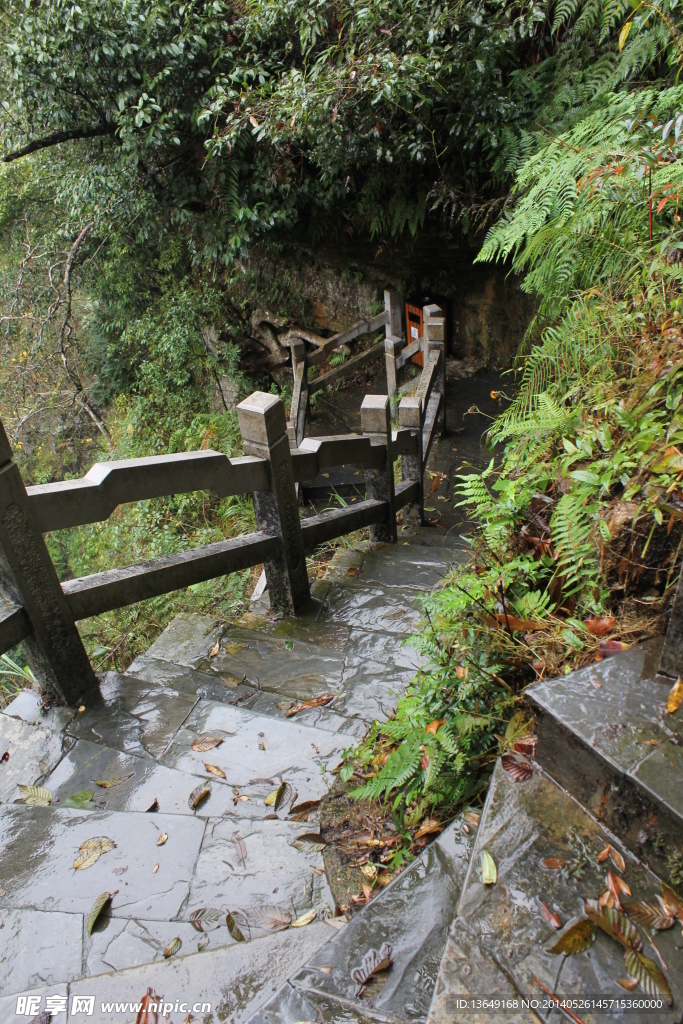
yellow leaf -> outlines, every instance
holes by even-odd
[[[632,20],[628,20],[624,25],[621,30],[618,43],[619,45],[619,51],[621,52],[626,42],[632,26]]]
[[[683,703],[683,680],[680,675],[677,681],[672,688],[668,696],[667,705],[667,713],[672,714],[680,708]]]
[[[317,914],[317,908],[313,908],[298,918],[292,923],[291,927],[296,928],[306,926],[314,920]]]
[[[496,865],[491,855],[486,850],[482,850],[482,881],[484,885],[495,884],[497,880],[497,870]]]

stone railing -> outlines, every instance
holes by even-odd
[[[0,422],[0,654],[24,640],[30,640],[55,688],[71,703],[97,682],[75,624],[78,620],[263,563],[271,605],[282,614],[298,614],[310,599],[305,553],[332,539],[368,526],[373,540],[395,542],[397,511],[422,522],[423,468],[444,394],[437,389],[443,354],[430,353],[417,397],[401,402],[399,431],[391,428],[389,396],[365,396],[361,409],[362,434],[305,439],[292,451],[282,400],[257,391],[237,407],[245,455],[233,459],[209,450],[96,464],[82,479],[25,487]],[[186,551],[60,583],[44,540],[44,533],[105,520],[120,504],[206,489],[220,496],[251,494],[258,531]],[[313,480],[322,470],[346,464],[363,466],[367,498],[356,504],[300,520],[295,485]],[[394,464],[400,457],[402,481],[394,484]]]

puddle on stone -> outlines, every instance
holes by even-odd
[[[393,594],[380,587],[360,583],[356,580],[354,584],[346,583],[333,583],[328,594],[328,606],[324,614],[325,622],[329,618],[343,622],[349,626],[368,631],[378,631],[403,636],[409,635],[416,630],[420,621],[420,613],[412,597],[407,597],[395,588]]]
[[[191,668],[196,668],[200,661],[206,658],[225,628],[211,617],[195,613],[182,613],[177,615],[147,651],[147,657],[154,658]]]
[[[125,676],[144,681],[174,691],[201,698],[229,703],[246,699],[254,695],[254,687],[242,684],[231,675],[217,676],[214,672],[192,670],[142,655],[131,664],[126,671]]]

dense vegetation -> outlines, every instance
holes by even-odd
[[[273,386],[263,360],[244,381],[251,313],[257,301],[286,316],[301,309],[294,280],[281,273],[264,285],[257,267],[294,246],[357,237],[377,244],[425,233],[484,242],[478,259],[511,262],[539,304],[520,363],[522,389],[489,436],[500,456],[483,475],[463,478],[459,488],[474,520],[473,561],[425,604],[431,627],[421,640],[434,665],[402,700],[395,720],[376,729],[344,769],[365,776],[364,795],[390,795],[398,818],[408,825],[434,810],[443,818],[481,788],[495,755],[525,729],[516,709],[521,688],[537,675],[562,672],[658,628],[678,564],[681,456],[681,146],[683,142],[680,17],[676,0],[462,0],[432,4],[421,0],[243,0],[206,2],[7,0],[0,23],[3,172],[0,177],[1,274],[5,357],[0,375],[0,409],[26,474],[37,481],[80,470],[94,448],[102,458],[208,445],[230,452],[238,442],[234,413],[211,409],[217,376],[226,374],[238,387]],[[50,541],[62,572],[80,572],[242,528],[250,513],[246,506],[192,497],[122,513],[109,524]],[[149,614],[136,609],[92,627],[101,665],[124,664],[169,608],[163,602]],[[239,578],[185,597],[227,613],[238,607],[248,580]]]

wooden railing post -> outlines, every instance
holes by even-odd
[[[439,367],[436,380],[433,387],[433,392],[441,395],[442,399],[437,422],[443,436],[446,434],[446,405],[445,382],[445,321],[440,307],[435,304],[423,306],[424,354],[426,366],[430,352],[438,351],[440,354]]]
[[[394,483],[392,441],[389,396],[366,395],[361,406],[361,423],[364,434],[369,437],[371,444],[386,446],[387,457],[384,469],[369,469],[365,471],[366,489],[369,497],[387,503],[387,516],[384,522],[371,526],[370,537],[373,542],[396,542],[397,538]]]
[[[387,384],[388,393],[393,407],[396,403],[398,391],[398,371],[396,365],[396,360],[403,347],[401,320],[401,301],[399,293],[391,288],[384,291],[385,310],[389,316],[388,322],[385,326],[385,353]]]
[[[399,422],[400,428],[407,428],[416,431],[418,452],[414,455],[401,455],[402,480],[406,481],[417,482],[419,487],[419,498],[417,502],[406,505],[403,511],[403,517],[404,525],[422,526],[424,522],[424,474],[422,440],[423,411],[421,398],[406,397],[401,400],[399,407]]]
[[[261,392],[255,392],[236,407],[246,454],[269,460],[271,473],[271,491],[253,491],[253,499],[258,529],[279,536],[281,543],[281,558],[265,563],[266,580],[272,607],[285,614],[299,614],[311,599],[293,473],[284,407],[279,397]]]
[[[3,427],[0,423],[0,568],[0,588],[13,602],[22,605],[29,620],[42,669],[46,674],[50,685],[71,705],[87,691],[97,688],[97,681],[61,587],[41,532],[34,520],[26,490]],[[30,638],[27,643],[30,650],[32,643]]]

